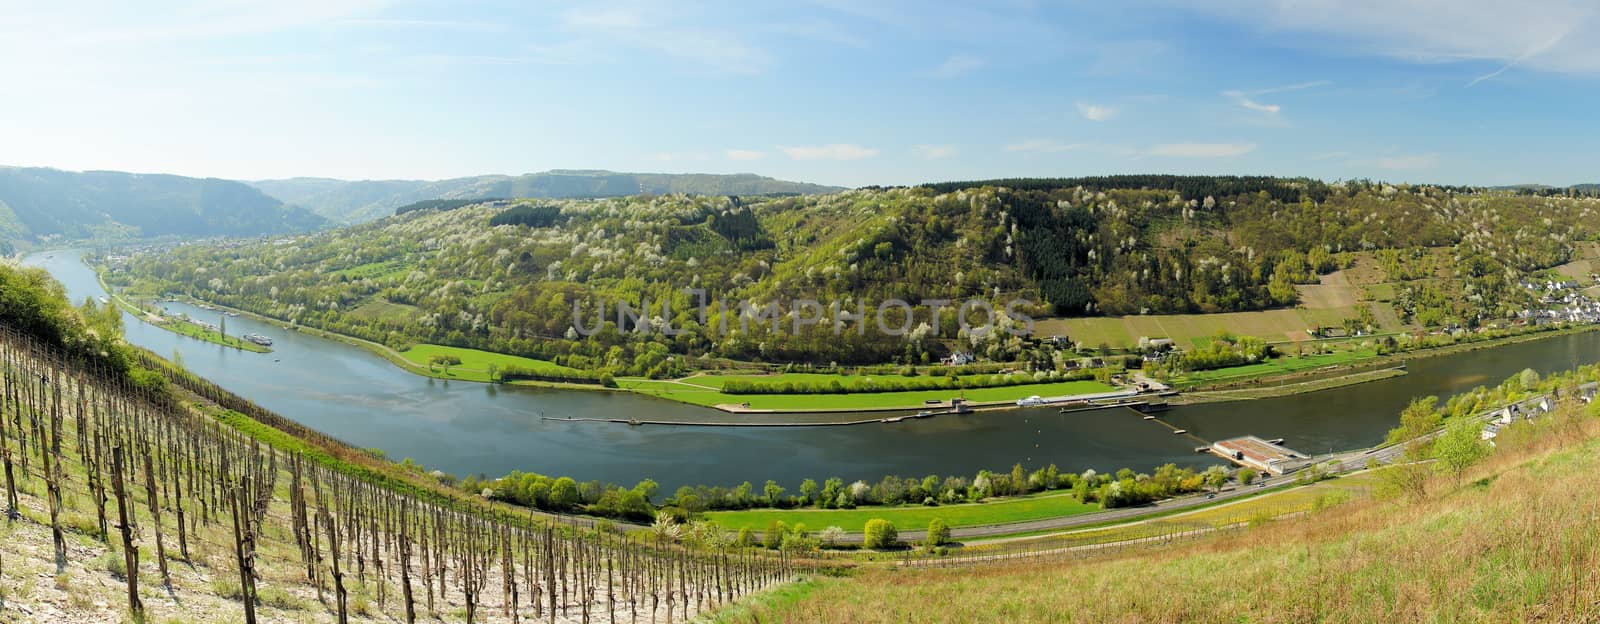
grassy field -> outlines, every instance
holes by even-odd
[[[434,356],[453,356],[461,359],[461,364],[449,368],[448,373],[441,367],[433,367],[435,376],[451,379],[482,382],[490,382],[488,369],[491,364],[502,370],[509,366],[516,366],[539,372],[562,373],[577,373],[577,370],[547,361],[469,349],[427,344],[420,344],[399,353],[409,362],[425,369],[429,367],[429,359]]]
[[[1322,276],[1319,284],[1296,286],[1301,302],[1296,308],[1231,313],[1144,315],[1113,317],[1041,319],[1036,322],[1036,331],[1042,335],[1064,335],[1076,342],[1092,348],[1103,344],[1118,349],[1135,348],[1140,337],[1173,339],[1184,348],[1197,347],[1220,331],[1259,337],[1271,343],[1302,342],[1312,340],[1306,330],[1321,326],[1340,326],[1346,319],[1359,319],[1362,309],[1370,306],[1378,326],[1385,332],[1401,331],[1405,327],[1387,300],[1393,298],[1395,289],[1370,254],[1357,254],[1354,266]]]
[[[1136,348],[1139,337],[1172,338],[1185,348],[1193,348],[1222,331],[1240,335],[1256,336],[1273,343],[1301,342],[1312,340],[1306,330],[1319,326],[1340,326],[1345,319],[1359,318],[1359,306],[1321,309],[1285,309],[1235,313],[1043,319],[1036,323],[1036,331],[1043,335],[1064,335],[1091,348],[1103,344],[1115,349]],[[1375,315],[1384,331],[1396,331],[1402,328],[1391,310]],[[1388,309],[1387,304],[1374,303],[1375,307]],[[1394,322],[1384,322],[1385,317]]]
[[[702,377],[681,381],[660,381],[637,379],[617,379],[619,387],[654,396],[702,406],[749,403],[752,410],[816,411],[863,409],[921,409],[927,400],[948,400],[953,397],[963,397],[972,402],[1012,401],[1034,395],[1046,397],[1100,393],[1115,390],[1111,386],[1095,381],[1072,381],[1004,387],[955,390],[939,390],[846,394],[740,395],[722,393],[709,385],[712,381],[693,382]]]
[[[394,303],[376,298],[350,310],[349,314],[354,317],[373,320],[396,322],[406,322],[415,318],[419,314],[419,310],[416,306]]]
[[[1345,374],[1295,383],[1225,390],[1188,392],[1173,401],[1178,404],[1189,404],[1246,399],[1255,399],[1279,397],[1313,392],[1402,376],[1408,374],[1406,370],[1395,368],[1380,369],[1350,374]]]
[[[1340,351],[1336,353],[1301,356],[1284,356],[1256,364],[1188,373],[1171,380],[1176,385],[1184,385],[1216,382],[1255,377],[1284,374],[1321,368],[1329,366],[1344,365],[1378,355],[1374,349],[1359,349],[1350,351]]]
[[[368,263],[330,272],[329,275],[346,277],[353,279],[379,279],[403,275],[414,268],[398,261]]]
[[[1434,475],[1423,497],[1363,497],[1329,507],[1312,499],[1304,515],[1168,547],[1132,548],[1089,559],[1037,558],[942,569],[872,569],[844,578],[816,577],[790,595],[752,604],[747,621],[778,622],[1377,622],[1588,622],[1600,601],[1600,537],[1589,528],[1600,500],[1591,479],[1600,468],[1600,420],[1589,418],[1549,429],[1544,436],[1514,449],[1508,444],[1460,479]],[[1195,524],[1235,522],[1239,511],[1220,506]]]
[[[869,519],[880,518],[888,520],[901,530],[925,529],[930,521],[936,518],[941,519],[949,526],[956,527],[1005,523],[1076,515],[1101,510],[1101,505],[1081,502],[1071,494],[1053,493],[1048,495],[1034,496],[980,503],[937,506],[865,507],[852,510],[749,510],[705,513],[706,518],[730,530],[748,528],[758,532],[764,530],[774,521],[782,521],[791,526],[801,522],[810,530],[819,530],[829,526],[837,526],[851,532],[861,532]]]
[[[224,346],[260,353],[267,353],[273,351],[270,348],[243,340],[237,337],[223,335],[217,331],[209,330],[192,323],[176,319],[168,319],[162,322],[153,324],[159,327],[178,334],[195,338]]]
[[[1377,472],[1366,472],[1309,485],[1271,492],[1263,495],[1147,520],[1054,533],[1023,539],[1010,538],[972,542],[961,550],[961,556],[975,556],[1001,553],[1108,544],[1169,536],[1201,529],[1220,529],[1320,509],[1370,495],[1381,482]]]
[[[192,323],[176,318],[164,317],[158,322],[151,318],[151,314],[142,310],[124,298],[120,293],[111,295],[109,299],[118,307],[137,317],[147,319],[151,325],[171,332],[228,347],[258,353],[272,353],[272,348],[246,341],[237,337],[225,335],[217,331],[209,330]],[[110,292],[102,278],[100,286]]]

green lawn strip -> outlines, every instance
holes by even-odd
[[[1314,484],[1293,483],[1262,489],[1257,492],[1225,500],[1219,500],[1191,507],[1160,510],[1149,514],[1063,528],[1036,530],[985,536],[963,541],[970,547],[993,545],[1020,538],[1066,536],[1080,533],[1102,535],[1095,530],[1103,529],[1110,530],[1128,525],[1135,526],[1178,516],[1189,522],[1198,522],[1217,512],[1217,508],[1227,508],[1229,516],[1241,509],[1260,509],[1261,501],[1270,499],[1274,501],[1272,508],[1289,508],[1290,504],[1278,504],[1285,498],[1302,498],[1309,492],[1319,492],[1332,488],[1344,490],[1373,486],[1377,482],[1375,472],[1364,471],[1341,476]],[[1097,542],[1121,541],[1125,537]]]
[[[684,383],[719,390],[723,388],[727,382],[734,380],[772,384],[793,383],[816,384],[826,384],[837,381],[845,388],[849,389],[873,380],[895,383],[901,380],[915,380],[908,383],[941,383],[950,378],[927,375],[916,377],[906,377],[898,374],[876,375],[847,375],[823,373],[782,373],[778,374],[706,374],[690,376],[677,380]],[[985,383],[997,376],[1008,377],[1008,375],[984,374],[955,375],[955,378],[973,385]]]
[[[1286,356],[1259,363],[1220,369],[1192,372],[1173,379],[1178,384],[1203,383],[1288,373],[1346,364],[1365,359],[1377,357],[1376,350],[1358,350],[1328,354],[1311,355],[1302,357]]]
[[[851,510],[823,510],[819,509],[785,510],[760,509],[756,510],[706,512],[707,519],[730,530],[749,528],[754,531],[764,531],[772,521],[782,521],[791,526],[801,522],[812,532],[831,526],[838,526],[849,532],[861,532],[869,519],[880,518],[890,521],[900,530],[924,530],[930,521],[938,517],[951,527],[998,524],[1076,515],[1100,510],[1099,504],[1084,504],[1069,494],[1053,495],[1017,498],[984,503],[935,506],[864,507]]]
[[[445,378],[484,382],[491,381],[488,370],[491,364],[503,371],[507,368],[515,366],[537,372],[556,373],[578,373],[579,371],[547,361],[471,349],[428,344],[419,344],[399,353],[405,360],[424,369],[429,368],[429,359],[435,356],[453,356],[461,360],[461,364],[449,367],[447,374],[443,367],[433,366],[435,375]]]
[[[843,581],[837,578],[821,576],[812,576],[796,582],[782,584],[742,597],[737,601],[710,612],[708,621],[712,624],[742,624],[771,621],[771,614],[785,612],[801,601],[819,592],[825,594]],[[703,617],[693,621],[705,621]]]
[[[224,335],[217,331],[206,329],[190,322],[171,318],[161,323],[154,323],[156,326],[178,334],[225,346],[260,353],[271,352],[270,348],[246,341],[239,338]]]
[[[259,353],[269,353],[273,349],[234,337],[224,335],[217,331],[208,330],[190,322],[171,317],[162,317],[166,320],[159,322],[149,322],[150,313],[142,310],[125,299],[119,294],[110,294],[109,299],[115,305],[149,324],[178,334],[229,347]],[[103,291],[112,293],[97,269],[96,276]]]
[[[963,397],[970,402],[995,402],[1012,401],[1034,395],[1045,397],[1101,393],[1115,390],[1111,385],[1085,380],[978,389],[957,389],[845,394],[737,395],[722,393],[703,386],[696,387],[679,383],[630,379],[618,379],[619,387],[659,397],[702,406],[750,403],[750,409],[759,410],[815,411],[861,409],[920,409],[927,400],[946,401],[954,397]]]

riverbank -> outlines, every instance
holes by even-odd
[[[733,395],[695,382],[701,375],[674,380],[617,378],[618,389],[591,384],[530,380],[504,382],[516,386],[570,390],[627,392],[678,403],[718,409],[726,413],[768,415],[834,413],[909,412],[946,407],[952,394],[964,397],[971,407],[1014,408],[1018,400],[1033,396],[1060,396],[1093,392],[1052,387],[1063,382],[982,388],[870,393],[768,395]],[[1220,379],[1176,386],[1187,393],[1206,394],[1174,403],[1187,404],[1288,396],[1387,379],[1399,374],[1375,372],[1403,366],[1405,362],[1591,331],[1600,326],[1582,326],[1531,332],[1487,340],[1442,346],[1374,357],[1325,356],[1338,363],[1284,373],[1282,366]],[[351,336],[303,326],[243,310],[217,306],[275,326],[362,348],[411,374],[443,380],[495,383],[488,366],[492,363],[502,370],[508,364],[530,369],[574,370],[554,363],[470,349],[419,344],[418,349],[433,349],[425,353],[400,352],[386,345]],[[449,367],[427,365],[426,359],[437,350],[438,354],[461,356],[462,364]]]
[[[1407,371],[1403,366],[1349,374],[1289,384],[1245,389],[1189,392],[1181,394],[1168,402],[1173,405],[1187,405],[1283,397],[1355,385],[1407,375]]]
[[[1530,331],[1510,336],[1420,349],[1346,361],[1341,363],[1281,374],[1241,375],[1207,383],[1191,383],[1173,382],[1175,387],[1183,392],[1183,399],[1173,404],[1189,404],[1290,396],[1395,377],[1404,373],[1382,372],[1403,369],[1409,362],[1597,331],[1600,325],[1578,325],[1546,330]]]
[[[272,348],[224,334],[219,330],[210,329],[186,320],[164,316],[141,308],[110,288],[95,270],[95,275],[101,287],[107,293],[107,299],[114,305],[156,327],[178,334],[194,338],[218,345],[256,353],[272,353]]]

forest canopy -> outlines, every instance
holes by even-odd
[[[422,342],[468,347],[549,360],[575,368],[621,374],[663,375],[723,359],[818,365],[923,364],[962,351],[995,361],[1047,363],[1059,355],[1008,332],[964,333],[955,306],[911,318],[904,336],[833,330],[835,320],[889,300],[989,301],[1002,328],[1021,323],[1001,310],[1007,301],[1029,302],[1012,311],[1029,317],[1241,312],[1299,305],[1299,285],[1312,284],[1364,254],[1403,282],[1387,297],[1404,323],[1430,327],[1512,316],[1529,302],[1518,280],[1567,262],[1600,231],[1599,199],[1436,187],[1253,177],[1111,176],[1052,180],[1010,180],[847,191],[828,195],[784,197],[652,195],[592,200],[518,200],[509,207],[475,204],[446,211],[420,210],[337,231],[231,247],[187,246],[138,257],[113,281],[148,293],[185,295],[401,347]],[[615,310],[620,302],[636,309],[648,300],[651,310],[637,321],[609,317],[591,337],[577,334],[574,311]],[[776,304],[784,331],[745,323],[738,301],[759,308]],[[793,304],[800,297],[825,303],[819,315]],[[818,324],[792,329],[797,316],[816,316]]]

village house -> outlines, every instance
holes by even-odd
[[[950,366],[960,366],[972,363],[976,361],[974,355],[969,352],[956,351],[946,357],[941,359],[942,364]]]

